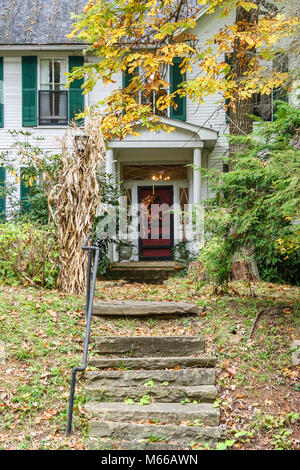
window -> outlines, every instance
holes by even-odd
[[[259,93],[253,95],[253,114],[259,117],[265,121],[272,121],[274,117],[274,112],[276,112],[276,108],[275,101],[277,100],[284,101],[288,101],[288,96],[283,86],[278,86],[280,87],[273,88],[272,92],[268,95],[262,95]],[[288,72],[288,58],[286,54],[282,53],[277,53],[273,61],[273,68],[274,72],[279,72],[283,73]]]
[[[282,86],[276,87],[278,88],[273,88],[272,92],[268,95],[266,94],[256,93],[252,95],[253,103],[253,115],[257,116],[265,121],[272,121],[274,117],[274,112],[276,111],[274,102],[277,100],[284,101],[288,101],[288,97],[285,90]],[[282,53],[278,53],[273,60],[273,70],[276,72],[288,72],[288,58],[286,54]],[[225,54],[225,61],[231,68],[232,64],[232,54]],[[230,111],[227,107],[226,114],[226,120],[227,124],[230,121],[229,116]],[[229,100],[226,100],[226,104],[229,105]]]
[[[259,117],[265,121],[271,121],[272,119],[273,104],[272,93],[268,95],[259,93],[255,93],[253,96],[253,114],[258,117]]]
[[[167,108],[163,110],[157,109],[156,103],[160,97],[166,96],[169,92],[168,88],[160,86],[158,90],[154,89],[147,93],[147,77],[145,77],[143,81],[145,82],[145,86],[144,90],[140,92],[139,100],[141,104],[150,104],[152,108],[153,113],[160,116],[164,116],[168,117],[168,110]],[[158,78],[164,81],[168,81],[168,75],[169,69],[168,65],[162,65],[158,73],[159,77]],[[154,78],[155,77],[150,77],[150,80]]]
[[[156,105],[159,98],[167,95],[177,90],[182,82],[186,80],[185,74],[181,74],[180,67],[182,59],[176,57],[172,66],[166,64],[161,66],[159,73],[161,80],[166,82],[170,82],[170,87],[166,87],[160,86],[159,89],[147,91],[147,78],[141,68],[136,69],[132,75],[127,72],[123,75],[123,88],[127,87],[135,75],[139,74],[144,84],[144,89],[139,92],[138,100],[140,104],[150,104],[152,110],[156,115],[169,117],[180,120],[186,120],[186,101],[185,97],[176,96],[174,100],[175,104],[174,108],[159,110]]]
[[[67,59],[40,59],[40,78],[39,101],[39,125],[68,125],[68,92],[65,88],[66,81],[67,63]]]

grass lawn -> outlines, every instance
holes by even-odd
[[[299,306],[300,288],[266,283],[257,283],[250,294],[246,286],[241,283],[233,283],[228,295],[215,297],[210,287],[197,288],[192,282],[182,278],[172,278],[164,285],[128,284],[123,281],[99,281],[97,287],[96,298],[100,300],[188,300],[201,305],[201,315],[168,320],[142,319],[93,319],[91,344],[96,335],[189,335],[202,334],[206,336],[207,351],[216,354],[219,358],[217,383],[219,395],[216,405],[221,407],[222,421],[228,428],[228,447],[235,449],[300,449],[299,402],[300,391],[299,376],[299,367],[291,365],[292,341],[300,338],[299,325],[300,321]],[[0,449],[85,449],[86,426],[87,422],[85,411],[84,378],[80,374],[76,391],[74,421],[76,428],[71,438],[65,435],[71,368],[81,364],[85,323],[85,318],[82,308],[85,298],[63,295],[55,291],[37,290],[29,287],[9,286],[0,286],[0,340],[6,344],[6,362],[0,365]],[[256,325],[250,340],[249,335],[254,321],[258,314]]]

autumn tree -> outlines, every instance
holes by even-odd
[[[83,88],[88,93],[99,79],[106,83],[114,82],[114,73],[121,71],[130,78],[123,89],[117,88],[101,103],[104,107],[102,126],[104,136],[108,139],[115,137],[123,138],[128,133],[134,134],[135,125],[139,122],[150,128],[161,127],[166,130],[171,130],[159,120],[159,114],[163,114],[168,107],[176,108],[179,96],[187,96],[193,101],[201,104],[209,94],[219,96],[220,105],[228,108],[230,132],[234,134],[246,134],[252,131],[252,122],[249,116],[253,111],[253,97],[268,95],[275,89],[288,86],[288,74],[279,68],[275,70],[270,65],[287,44],[291,52],[291,38],[296,38],[299,31],[299,17],[282,12],[283,1],[271,2],[264,0],[243,1],[239,0],[114,0],[90,0],[81,15],[74,16],[75,22],[71,36],[87,44],[86,52],[100,57],[98,63],[88,63],[72,72],[69,77],[69,82],[76,78],[85,78]],[[199,40],[194,30],[197,24],[197,19],[201,14],[213,15],[216,11],[224,21],[228,18],[229,24],[222,27],[214,36],[204,43]],[[183,83],[174,90],[169,87],[166,70],[179,56]],[[150,98],[155,93],[156,97],[156,108],[154,113]],[[185,72],[192,72],[194,76],[184,81]],[[137,99],[139,91],[143,93],[142,105]],[[136,73],[138,66],[140,74]]]

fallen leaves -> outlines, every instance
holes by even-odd
[[[288,368],[284,368],[283,373],[291,379],[295,381],[298,377],[299,375],[299,371],[297,370],[292,370]]]

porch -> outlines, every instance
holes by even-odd
[[[111,141],[107,151],[106,162],[106,173],[112,175],[115,182],[121,181],[126,200],[120,201],[123,211],[127,210],[130,221],[126,230],[122,232],[122,237],[132,243],[132,251],[128,259],[121,259],[116,249],[111,249],[110,258],[112,262],[118,263],[111,272],[134,270],[147,270],[169,272],[174,270],[173,249],[179,242],[192,240],[193,234],[191,218],[182,218],[183,212],[187,212],[192,206],[198,204],[208,196],[207,184],[201,177],[198,167],[208,168],[209,164],[209,153],[214,148],[218,135],[216,131],[173,119],[163,118],[163,122],[174,129],[170,134],[163,131],[153,132],[141,127],[135,130],[141,135],[134,137],[128,136],[122,141]],[[143,265],[137,263],[149,263],[153,261],[170,263],[165,265]]]

